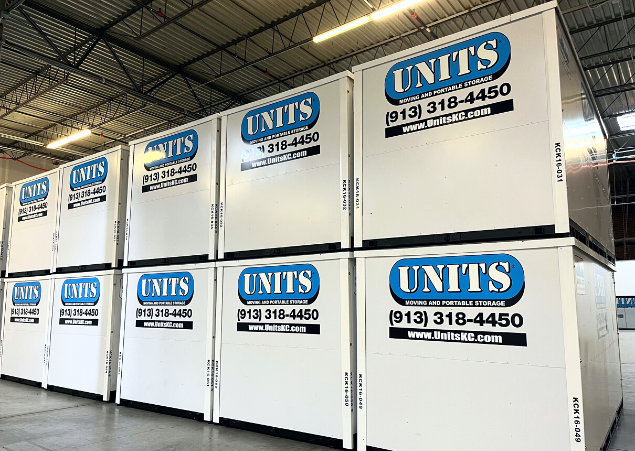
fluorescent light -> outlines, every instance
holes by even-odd
[[[631,114],[627,114],[617,117],[617,121],[622,131],[631,130],[635,129],[635,113],[629,113]]]
[[[377,20],[394,13],[419,3],[424,0],[405,0],[400,2],[379,10],[375,12],[370,15],[373,20]]]
[[[368,16],[364,16],[360,18],[336,28],[329,31],[321,34],[314,37],[313,42],[319,42],[328,39],[334,36],[364,24],[370,21],[372,19]]]
[[[48,144],[46,148],[54,149],[64,145],[68,143],[82,138],[91,135],[91,130],[87,129],[80,131],[64,138],[59,139]]]

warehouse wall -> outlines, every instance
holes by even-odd
[[[8,157],[3,155],[0,160],[0,184],[11,183],[33,176],[48,170],[55,169],[58,165],[54,165],[52,160],[42,159],[44,158],[25,157],[17,161],[10,159],[3,159]]]

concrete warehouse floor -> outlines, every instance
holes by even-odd
[[[0,379],[0,444],[3,450],[22,451],[61,450],[196,450],[241,451],[293,450],[297,451],[324,450],[328,448],[196,421],[98,402],[48,391]],[[624,392],[624,411],[609,451],[635,451],[635,331],[623,331],[620,335]]]

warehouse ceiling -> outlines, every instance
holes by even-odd
[[[16,159],[28,154],[61,162],[71,160],[249,102],[349,69],[353,66],[493,20],[543,2],[536,0],[429,0],[401,12],[320,43],[313,43],[312,37],[393,2],[385,0],[0,0],[4,29],[0,33],[3,44],[0,54],[0,151]],[[632,161],[635,156],[635,131],[621,132],[615,117],[635,110],[635,0],[564,0],[559,2],[610,137],[609,142],[614,202],[622,204],[616,226],[624,228],[622,238],[635,235],[635,208],[627,209],[635,192]],[[93,136],[49,152],[47,143],[83,128],[93,129]]]

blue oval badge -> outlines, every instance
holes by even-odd
[[[100,295],[100,283],[98,279],[93,277],[94,278],[68,279],[63,282],[61,293],[61,298],[63,305],[86,306],[93,306],[99,301]]]
[[[20,191],[20,204],[24,205],[36,202],[41,201],[47,198],[49,191],[50,182],[47,176],[24,184]]]
[[[187,162],[192,160],[196,154],[198,149],[198,136],[196,131],[192,129],[162,138],[148,143],[144,152],[143,159],[145,169],[149,171],[155,170],[170,166]]]
[[[14,305],[27,306],[34,306],[39,304],[41,297],[42,288],[40,282],[22,282],[14,284],[12,295],[12,301]]]
[[[403,306],[472,307],[512,307],[522,298],[525,286],[524,271],[518,260],[508,254],[492,254],[490,255],[476,255],[423,258],[408,258],[397,261],[391,269],[389,279],[390,291],[395,301]]]
[[[190,272],[173,272],[169,273],[148,274],[142,275],[138,282],[137,293],[140,304],[145,306],[164,305],[174,306],[179,305],[187,305],[191,302],[194,291],[194,279]]]
[[[103,157],[75,166],[70,173],[70,186],[73,191],[76,190],[93,186],[103,183],[106,178],[108,170],[108,163],[106,158]]]
[[[245,268],[240,274],[238,284],[238,295],[242,303],[246,305],[309,305],[315,301],[319,292],[320,278],[317,270],[312,264],[297,264],[293,265]]]
[[[511,59],[511,47],[508,38],[500,32],[493,32],[398,62],[389,69],[385,79],[385,97],[392,105],[398,105],[427,98],[471,86],[496,80],[506,71]]]
[[[314,92],[308,92],[251,110],[244,116],[241,126],[241,133],[243,141],[248,144],[254,144],[306,131],[312,128],[317,122],[320,110],[320,100]]]

